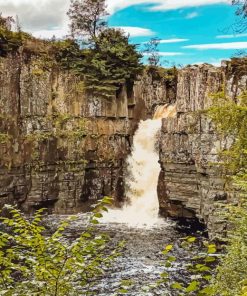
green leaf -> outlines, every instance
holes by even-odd
[[[86,232],[85,234],[84,232],[82,236],[87,238],[91,238],[92,236],[90,233]]]
[[[195,237],[188,237],[187,240],[187,242],[192,243],[193,243],[197,240],[196,239]]]
[[[210,281],[212,279],[212,275],[206,275],[202,277],[204,278],[204,279],[208,281]]]
[[[211,256],[208,256],[203,260],[207,263],[215,262],[216,260],[216,258]]]
[[[207,250],[208,254],[212,254],[216,253],[217,250],[216,245],[212,244],[211,243],[208,247],[208,252]]]
[[[100,213],[96,213],[95,212],[94,217],[98,218],[102,218],[104,216]]]
[[[167,272],[164,272],[159,275],[163,278],[165,278],[169,277],[169,274]]]
[[[186,289],[186,292],[193,292],[197,290],[199,285],[199,282],[197,281],[192,281],[188,286]]]
[[[165,248],[165,250],[169,252],[170,251],[173,249],[173,245],[167,245]]]
[[[198,292],[198,294],[199,296],[208,295],[213,295],[213,288],[211,287],[206,287],[204,288]]]
[[[176,257],[172,256],[171,256],[166,259],[170,262],[172,262],[176,261]]]
[[[119,293],[124,294],[128,293],[128,291],[129,290],[125,289],[122,288],[118,290]]]
[[[203,264],[198,264],[195,266],[197,270],[201,272],[210,271],[211,269],[211,268]]]
[[[183,288],[182,284],[178,283],[180,282],[176,282],[172,284],[171,287],[173,289],[182,290]]]

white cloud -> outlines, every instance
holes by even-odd
[[[14,17],[18,15],[22,29],[28,32],[32,33],[36,36],[40,36],[46,38],[50,38],[55,34],[61,37],[68,34],[68,19],[66,13],[68,10],[70,2],[69,0],[4,0],[0,0],[0,11],[5,15]]]
[[[39,38],[50,39],[54,36],[56,36],[56,38],[61,39],[68,35],[68,30],[66,29],[56,29],[52,30],[41,30],[33,31],[32,34],[34,37]]]
[[[191,12],[193,13],[190,13],[184,18],[188,19],[192,19],[197,17],[200,15],[196,12]]]
[[[224,35],[219,35],[215,37],[218,39],[227,39],[236,38],[247,37],[247,33],[242,33],[244,34],[238,34]]]
[[[193,63],[193,65],[197,65],[210,64],[216,67],[220,67],[221,65],[221,60],[214,62],[197,62]]]
[[[161,56],[180,56],[185,54],[181,52],[180,52],[158,52],[158,55]],[[147,53],[143,53],[144,56],[149,56],[152,54]]]
[[[18,15],[22,26],[23,30],[34,33],[37,36],[43,36],[47,38],[55,33],[59,35],[67,32],[68,19],[66,13],[68,10],[70,2],[69,0],[0,0],[0,10],[5,15],[10,15],[14,16]],[[151,5],[151,10],[172,10],[181,8],[223,3],[230,3],[232,0],[106,0],[108,5],[109,12],[112,13],[127,7],[139,4],[146,4]],[[142,34],[148,33],[143,32]]]
[[[184,55],[184,53],[178,52],[159,52],[159,55],[162,56],[179,56]]]
[[[208,60],[203,62],[198,62],[192,63],[196,65],[201,65],[207,63],[212,65],[216,67],[220,67],[222,65],[222,61],[229,61],[229,58],[222,58],[218,59],[216,58],[212,58]]]
[[[161,39],[160,42],[161,44],[174,43],[185,42],[190,40],[188,39],[174,38],[170,39]]]
[[[193,45],[183,46],[183,48],[187,48],[201,50],[213,49],[217,50],[228,49],[246,49],[247,47],[247,42],[231,42],[229,43],[224,43],[206,44],[201,44]]]
[[[216,67],[221,67],[221,61],[212,63],[211,64]]]
[[[151,30],[146,28],[137,27],[121,26],[119,27],[114,27],[117,28],[121,29],[132,37],[148,36],[152,36],[156,33]]]
[[[189,7],[195,7],[209,5],[218,4],[222,3],[229,4],[231,3],[231,0],[107,0],[108,9],[110,13],[113,13],[119,10],[126,8],[130,6],[141,4],[150,4],[152,5],[151,10],[171,10]]]

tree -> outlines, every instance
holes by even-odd
[[[21,24],[19,19],[18,15],[16,15],[15,24],[15,28],[16,32],[20,32],[18,33],[22,32]]]
[[[5,28],[3,29],[11,30],[12,22],[13,24],[14,20],[12,17],[4,17],[3,18],[2,13],[0,13],[0,28]]]
[[[69,17],[71,22],[70,27],[72,36],[87,39],[92,42],[98,35],[101,32],[105,29],[106,25],[105,17],[107,16],[105,0],[71,0],[71,4],[68,13],[67,13]]]
[[[241,17],[241,20],[236,23],[234,28],[236,32],[240,33],[246,31],[247,27],[247,0],[232,0],[232,4],[236,6],[237,6],[236,16],[237,15]]]
[[[96,96],[108,98],[114,97],[124,84],[126,82],[132,82],[141,71],[142,67],[140,61],[142,55],[136,51],[136,45],[129,44],[129,37],[125,35],[123,31],[118,29],[110,28],[100,33],[98,37],[95,40],[95,48],[85,50],[85,59],[81,61],[81,64],[79,70],[84,75],[85,83],[85,87],[87,91]]]
[[[160,38],[159,40],[156,36],[155,38],[151,38],[149,42],[145,43],[145,47],[143,51],[148,57],[148,61],[151,66],[157,67],[160,63],[160,58],[159,51],[158,47],[160,43]]]

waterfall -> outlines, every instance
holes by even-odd
[[[153,119],[150,119],[140,122],[139,126],[134,136],[132,152],[127,161],[126,192],[127,202],[121,210],[110,210],[103,219],[103,222],[126,223],[131,226],[145,225],[150,226],[159,223],[159,218],[158,214],[159,210],[159,205],[157,193],[157,187],[160,170],[159,159],[159,155],[157,145],[157,136],[161,128],[162,118],[174,117],[176,113],[176,107],[172,105],[169,106],[165,105],[157,108]]]

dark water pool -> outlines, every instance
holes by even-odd
[[[162,287],[150,291],[149,286],[153,284],[160,278],[160,274],[165,270],[170,272],[174,281],[180,281],[184,279],[184,266],[191,256],[187,251],[179,247],[179,240],[187,235],[182,227],[179,231],[176,223],[164,219],[159,225],[155,225],[151,227],[130,227],[124,224],[110,223],[102,223],[97,226],[97,231],[107,233],[111,238],[111,242],[114,246],[119,241],[125,240],[126,244],[121,256],[117,258],[112,267],[106,271],[104,276],[94,288],[96,295],[103,296],[108,296],[123,295],[116,293],[122,280],[131,280],[132,284],[126,295],[140,296],[159,295],[180,295],[176,291]],[[164,255],[160,252],[169,244],[174,245],[174,250],[172,255],[177,257],[177,263],[171,268],[165,267]],[[80,215],[78,220],[67,230],[67,235],[72,236],[79,234],[85,227],[85,215]],[[48,220],[50,223],[57,224],[59,220],[64,219],[64,217],[51,216]]]

